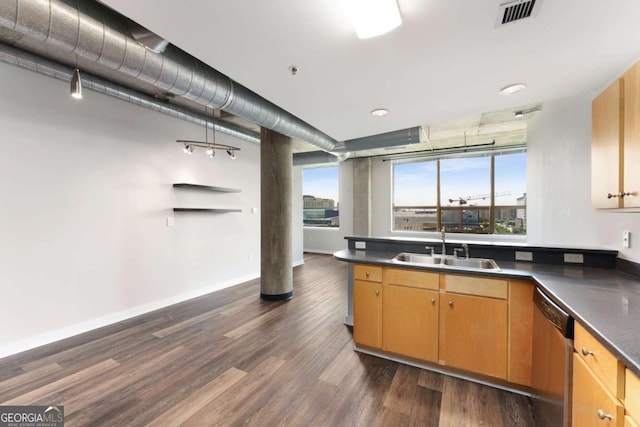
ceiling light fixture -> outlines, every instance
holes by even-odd
[[[352,25],[359,39],[365,39],[375,37],[386,33],[401,25],[401,17],[397,2],[397,0],[343,0],[343,3]]]
[[[82,83],[81,79],[80,72],[77,66],[77,55],[76,57],[76,66],[72,74],[70,82],[70,95],[75,99],[82,99]]]
[[[212,119],[212,135],[213,133],[212,142],[209,142],[208,131],[209,127],[208,116],[208,107],[205,105],[205,141],[179,140],[175,141],[184,145],[183,151],[188,154],[192,154],[194,150],[194,147],[203,148],[205,149],[205,154],[210,158],[215,158],[215,150],[226,150],[229,155],[234,160],[236,156],[235,152],[241,150],[238,147],[216,143],[215,138],[215,111],[213,112]]]
[[[383,117],[387,115],[388,115],[389,111],[386,109],[382,108],[378,108],[371,111],[371,115],[375,116],[376,117]]]
[[[500,89],[499,93],[503,95],[509,95],[514,94],[521,91],[526,88],[526,84],[522,83],[514,83],[516,84],[511,84]]]

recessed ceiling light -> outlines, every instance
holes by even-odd
[[[343,2],[352,25],[359,39],[365,39],[378,36],[388,32],[397,27],[401,24],[401,18],[397,0],[348,0]]]
[[[371,115],[375,116],[376,117],[382,117],[386,116],[389,112],[388,110],[383,108],[378,108],[380,109],[375,109],[371,111]]]
[[[503,95],[508,95],[516,93],[521,91],[526,88],[526,84],[522,83],[518,83],[514,84],[511,84],[507,86],[500,89],[499,93]]]

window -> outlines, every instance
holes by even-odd
[[[485,234],[503,234],[526,235],[526,152],[475,157],[454,158],[393,164],[393,230],[428,231],[438,231],[443,226],[450,232]]]
[[[339,227],[339,171],[337,166],[333,167],[312,168],[303,170],[303,225],[311,227],[331,227],[335,228]]]

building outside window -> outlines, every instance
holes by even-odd
[[[306,227],[324,227],[339,228],[339,171],[337,166],[332,167],[311,168],[303,170],[303,225]]]
[[[450,232],[478,234],[495,234],[526,235],[526,153],[502,154],[395,163],[393,167],[393,231],[438,231],[444,226]]]

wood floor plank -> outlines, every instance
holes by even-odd
[[[442,392],[443,388],[444,379],[444,375],[439,373],[426,370],[421,370],[419,375],[417,384],[422,387],[433,390],[437,391]]]
[[[19,396],[13,399],[2,402],[4,406],[17,405],[30,405],[40,403],[45,398],[51,394],[68,388],[80,382],[87,381],[103,372],[110,370],[120,365],[112,359],[108,359],[102,362],[75,373],[56,381]]]
[[[205,386],[197,390],[186,399],[180,402],[168,411],[147,425],[149,427],[161,427],[169,425],[179,425],[186,424],[188,420],[198,412],[233,386],[248,373],[232,367],[213,380]]]
[[[0,389],[5,393],[9,392],[17,386],[26,386],[33,381],[38,379],[51,373],[58,372],[63,369],[58,363],[51,363],[12,377],[0,382]]]
[[[209,319],[214,318],[220,314],[210,311],[191,318],[185,320],[181,322],[175,323],[170,326],[164,328],[152,333],[155,337],[162,338],[179,331],[183,330],[188,327]]]

